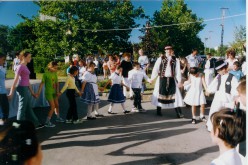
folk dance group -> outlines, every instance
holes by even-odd
[[[210,78],[206,81],[204,76],[197,67],[199,62],[194,55],[195,49],[191,55],[186,57],[190,66],[189,77],[187,81],[183,84],[181,75],[180,62],[173,54],[173,50],[171,46],[165,46],[165,55],[160,56],[157,60],[153,68],[151,78],[148,77],[138,62],[133,62],[133,69],[125,73],[124,82],[122,75],[122,67],[118,65],[109,78],[112,84],[108,98],[110,105],[108,111],[109,114],[116,114],[112,111],[114,104],[121,104],[124,114],[130,113],[125,106],[126,97],[124,96],[122,86],[133,92],[134,101],[132,111],[135,112],[145,112],[141,104],[141,91],[144,78],[151,84],[156,78],[156,81],[152,97],[151,103],[157,107],[157,115],[162,116],[162,109],[170,109],[174,108],[178,117],[181,118],[183,115],[180,107],[184,107],[185,103],[192,106],[192,123],[196,124],[196,106],[201,106],[200,117],[201,120],[207,122],[207,127],[210,132],[217,127],[213,116],[218,115],[220,110],[224,107],[234,107],[234,97],[238,95],[238,92],[244,90],[245,86],[241,88],[237,79],[233,75],[228,73],[228,65],[222,60],[215,62],[215,69],[219,73],[213,80],[209,80],[213,77],[214,71],[211,67],[213,62],[208,59],[205,75]],[[75,83],[75,76],[78,75],[78,69],[75,65],[70,68],[69,74],[62,89],[60,91],[57,74],[57,63],[53,62],[49,63],[47,71],[43,76],[38,92],[34,93],[29,81],[29,71],[26,65],[31,61],[31,55],[29,52],[21,52],[21,64],[17,67],[13,85],[8,96],[11,99],[16,88],[19,99],[19,105],[17,115],[17,120],[28,120],[32,121],[36,129],[44,127],[39,121],[34,113],[30,104],[30,98],[28,91],[35,97],[39,97],[43,85],[45,85],[45,96],[50,105],[50,110],[47,116],[45,127],[54,127],[55,125],[50,121],[54,111],[57,116],[56,121],[77,124],[83,122],[78,117],[75,93],[78,93],[80,100],[88,105],[87,120],[93,120],[104,115],[98,113],[100,99],[98,90],[103,91],[106,87],[99,87],[97,84],[97,78],[94,72],[95,64],[92,62],[89,63],[87,69],[82,76],[82,84],[81,89],[78,89]],[[1,79],[0,84],[1,97],[2,120],[6,121],[8,117],[8,107],[6,103],[7,95],[4,83],[5,79],[5,73],[1,68],[0,73]],[[69,101],[69,107],[65,121],[60,116],[59,109],[58,98],[66,89],[66,95]],[[215,93],[211,106],[208,121],[204,114],[206,101],[203,89],[205,89],[207,95],[210,93]],[[183,98],[179,88],[190,85],[190,87],[185,97]],[[0,55],[0,65],[3,66],[6,56]],[[221,118],[220,125],[228,123]],[[244,138],[241,138],[233,148]],[[241,112],[238,117],[242,117]],[[246,104],[241,102],[244,107]]]

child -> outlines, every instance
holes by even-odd
[[[110,93],[108,99],[109,102],[111,102],[108,111],[109,114],[117,114],[113,112],[112,113],[112,109],[114,105],[114,103],[121,103],[121,105],[123,109],[123,113],[125,114],[130,112],[125,109],[125,107],[124,103],[126,99],[123,93],[123,91],[121,87],[121,85],[127,87],[125,88],[129,88],[129,87],[122,83],[122,76],[121,78],[122,68],[119,66],[117,66],[116,71],[114,73],[113,72],[109,78],[112,82],[112,87],[111,85]],[[106,87],[108,84],[108,83],[104,86]]]
[[[57,116],[56,122],[64,122],[64,120],[60,117],[59,110],[59,106],[57,94],[59,90],[59,85],[57,73],[57,62],[50,62],[48,65],[48,70],[47,72],[43,74],[42,81],[39,87],[39,89],[36,95],[39,96],[41,92],[41,90],[44,84],[45,84],[45,97],[49,103],[50,107],[50,112],[49,110],[47,118],[46,120],[45,127],[55,127],[55,125],[50,121],[52,116],[55,110],[55,113]]]
[[[133,91],[134,95],[134,101],[132,110],[133,112],[137,112],[138,109],[138,112],[146,112],[146,110],[142,108],[141,103],[141,94],[142,82],[143,78],[147,80],[150,84],[151,83],[150,79],[148,77],[145,72],[140,69],[140,64],[138,62],[134,62],[133,65],[134,69],[128,72],[128,80],[130,81],[130,85]]]
[[[196,106],[201,106],[200,111],[200,120],[201,120],[205,122],[207,121],[204,115],[206,100],[204,95],[203,88],[203,86],[206,91],[207,87],[205,82],[204,75],[200,74],[197,67],[193,67],[191,68],[190,69],[190,76],[188,82],[189,84],[190,82],[191,86],[184,99],[184,102],[187,104],[192,106],[192,124],[196,124]],[[187,83],[186,81],[185,84]]]
[[[108,69],[109,71],[108,67],[108,63],[107,65],[108,60],[106,59],[104,59],[103,67],[104,79],[107,79],[108,77]]]
[[[219,146],[220,154],[220,156],[212,161],[210,165],[245,165],[245,158],[241,155],[239,154],[235,148],[237,144],[245,140],[246,136],[246,115],[244,111],[237,109],[236,111],[227,109],[223,109],[219,111],[212,114],[211,119],[211,120],[213,124],[213,128],[211,132],[211,140]]]
[[[222,60],[215,62],[215,70],[216,68],[218,74],[214,79],[210,85],[209,85],[206,93],[215,93],[212,103],[210,108],[209,117],[215,112],[219,111],[223,106],[224,103],[233,102],[238,95],[237,91],[236,89],[238,85],[238,81],[237,80],[233,75],[228,73],[228,67],[227,63]],[[212,125],[211,120],[208,120],[207,123],[208,130],[211,131],[212,127]]]
[[[13,165],[41,165],[42,163],[42,153],[41,146],[39,143],[36,132],[35,128],[32,122],[25,120],[21,120],[23,121],[15,121],[7,122],[4,126],[0,128],[0,150],[1,148],[0,155],[0,164],[2,165],[6,164]]]
[[[72,66],[69,71],[69,74],[63,87],[59,93],[58,94],[58,98],[67,88],[67,92],[66,94],[69,101],[69,107],[66,118],[66,123],[70,123],[77,124],[82,123],[82,121],[78,119],[77,108],[77,106],[75,96],[75,90],[81,97],[81,94],[76,86],[75,82],[75,78],[74,78],[78,73],[78,68],[76,66]]]
[[[6,59],[6,55],[0,54],[0,125],[3,125],[6,121],[8,119],[9,111],[9,104],[7,96],[7,91],[5,85],[5,77],[6,71],[3,67],[4,64]]]
[[[95,66],[94,62],[90,62],[88,65],[87,70],[84,74],[82,78],[82,82],[83,81],[81,90],[82,92],[81,101],[89,105],[88,106],[87,120],[95,120],[97,116],[98,117],[103,117],[103,115],[98,112],[99,104],[100,101],[99,96],[98,89],[101,90],[103,90],[103,88],[98,87],[97,84],[97,78],[95,74],[94,75],[94,70]],[[92,113],[94,109],[94,116],[92,116]]]
[[[237,61],[236,60],[233,64],[233,69],[228,72],[233,75],[237,78],[238,82],[244,75],[242,71],[240,69],[240,63]]]

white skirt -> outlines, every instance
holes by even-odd
[[[193,88],[190,88],[185,97],[184,100],[185,103],[192,106],[198,106],[204,104],[206,104],[206,101],[205,96],[203,90],[197,90]]]

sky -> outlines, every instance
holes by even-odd
[[[207,25],[199,34],[199,36],[206,46],[213,48],[219,46],[221,42],[221,28],[220,24],[222,23],[221,16],[222,18],[222,12],[221,8],[229,8],[225,10],[224,31],[224,40],[223,38],[224,45],[228,45],[230,43],[234,41],[234,35],[235,27],[246,26],[246,4],[245,0],[184,0],[187,5],[188,9],[192,10],[192,12],[196,14],[198,18],[202,18],[207,21],[203,23]],[[16,14],[21,14],[30,18],[38,13],[39,8],[33,2],[29,1],[0,1],[0,24],[11,26],[15,26],[23,20]],[[152,17],[154,12],[161,9],[162,4],[162,0],[133,0],[133,4],[137,9],[140,5],[143,7],[146,15]],[[130,41],[133,43],[136,43],[140,41],[138,37],[144,35],[138,30],[132,30]],[[145,24],[146,20],[136,20],[136,22],[142,25]]]

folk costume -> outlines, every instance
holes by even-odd
[[[163,56],[158,58],[154,66],[152,73],[151,79],[153,80],[158,76],[157,80],[156,81],[153,93],[151,103],[156,106],[157,106],[157,114],[162,116],[161,112],[161,108],[168,109],[175,108],[178,117],[181,117],[181,111],[179,107],[183,107],[184,105],[183,99],[179,89],[177,85],[179,83],[181,83],[181,78],[180,63],[178,59],[177,60],[175,56],[166,55],[168,56],[163,55]]]
[[[231,74],[227,72],[226,74],[222,75],[218,74],[206,90],[210,93],[215,93],[210,109],[209,114],[209,118],[207,122],[207,126],[209,131],[213,130],[212,129],[212,123],[210,119],[210,118],[213,113],[218,111],[225,106],[226,103],[234,102],[235,96],[238,96],[237,88],[238,84],[238,80]],[[228,65],[222,60],[220,61],[215,62],[216,68],[214,69],[218,70]]]
[[[211,57],[212,58],[208,59],[205,65],[204,74],[205,72],[205,81],[207,86],[209,86],[212,81],[213,81],[215,73],[214,66],[214,65],[216,61],[216,59]]]

